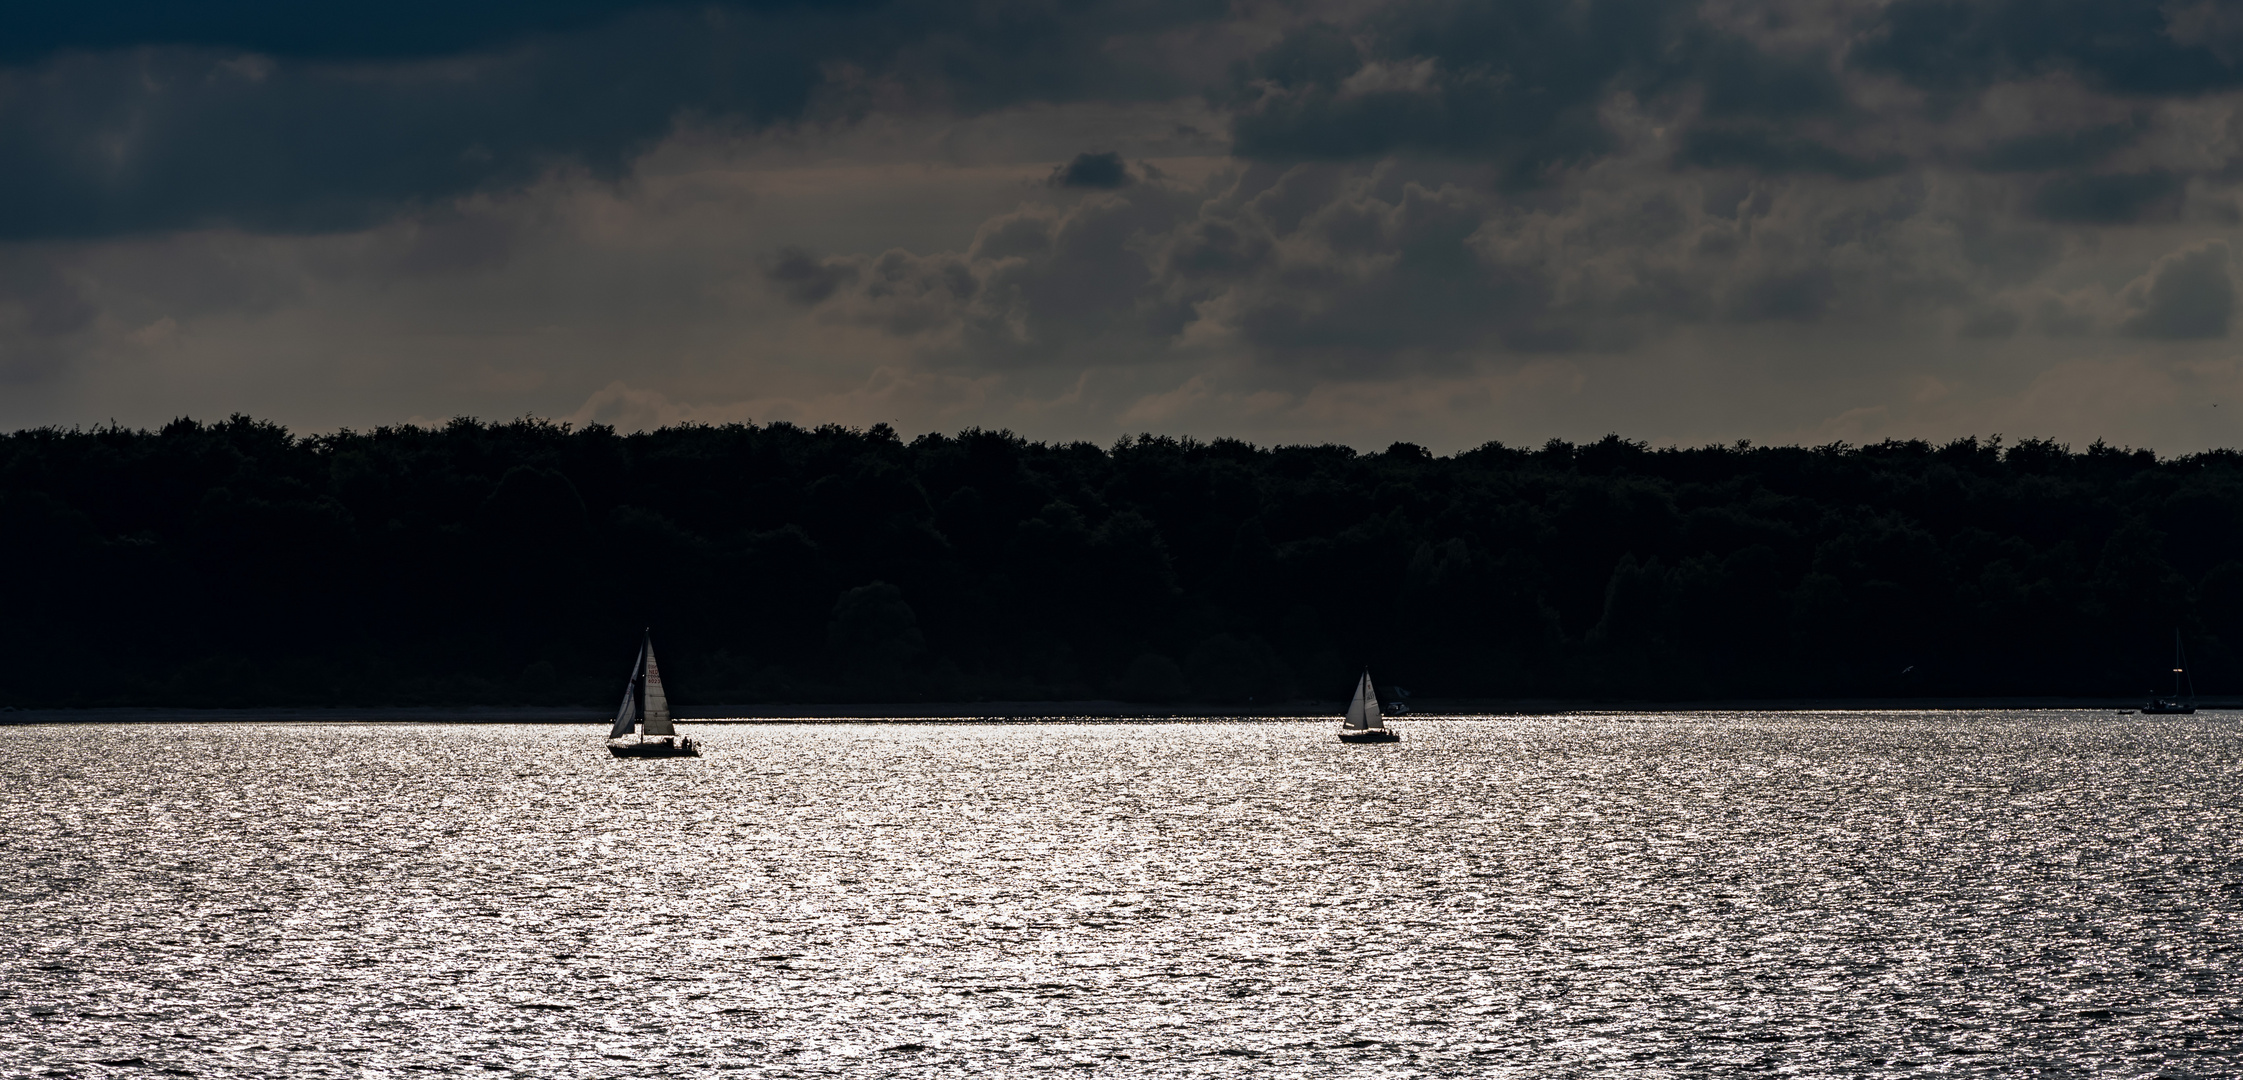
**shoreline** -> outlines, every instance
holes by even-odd
[[[1070,720],[1161,721],[1336,718],[1342,710],[1338,703],[1290,702],[1268,707],[1237,707],[1189,703],[1158,706],[1110,700],[842,704],[802,703],[679,708],[673,715],[681,723],[752,723]],[[1586,716],[1774,712],[2134,711],[2144,703],[2133,699],[2033,697],[2001,698],[1811,698],[1654,701],[1539,699],[1430,699],[1394,719],[1494,716]],[[120,707],[0,710],[0,725],[102,723],[323,722],[336,723],[605,723],[612,717],[604,710],[567,706],[463,706],[281,707],[243,708]],[[2218,697],[2200,700],[2199,711],[2243,710],[2243,698]]]

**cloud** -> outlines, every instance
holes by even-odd
[[[815,305],[829,298],[843,285],[854,281],[858,275],[852,266],[825,263],[814,259],[810,253],[799,248],[783,248],[769,274],[770,280],[789,298],[800,304]]]
[[[1458,156],[1500,163],[1513,178],[1529,179],[1546,169],[1593,158],[1616,144],[1598,113],[1604,98],[1616,90],[1655,83],[1687,17],[1687,6],[1667,0],[1592,0],[1584,4],[1542,2],[1498,5],[1465,5],[1406,0],[1379,8],[1350,29],[1319,23],[1299,27],[1238,69],[1230,95],[1238,110],[1232,123],[1236,152],[1248,158],[1278,161],[1352,159],[1400,152]]]
[[[242,227],[266,233],[357,229],[461,195],[517,189],[562,166],[614,180],[684,123],[746,129],[857,115],[888,105],[984,111],[1034,101],[1167,99],[1191,87],[1149,42],[1219,22],[1223,6],[1196,2],[963,5],[914,0],[825,4],[739,3],[704,6],[577,0],[549,6],[513,4],[412,16],[423,5],[274,8],[267,4],[55,6],[41,3],[0,16],[0,41],[12,41],[16,64],[0,70],[0,239],[104,236],[184,228]]]
[[[1068,163],[1054,168],[1048,182],[1051,186],[1111,189],[1125,186],[1134,181],[1119,153],[1110,152],[1096,153],[1086,152],[1078,155]]]
[[[1366,161],[1393,154],[1483,163],[1508,188],[1546,184],[1640,149],[1640,124],[1664,129],[1671,163],[1690,169],[1871,180],[1905,170],[1939,146],[1924,126],[1970,105],[1951,100],[1920,115],[1862,78],[1892,74],[1931,86],[1955,55],[1974,57],[1968,85],[2085,71],[2126,93],[2199,93],[2237,83],[2217,52],[2232,34],[2216,7],[2066,2],[2067,23],[2010,0],[1907,0],[1850,22],[1841,8],[1791,4],[1787,17],[1756,20],[1675,0],[1541,0],[1497,6],[1394,0],[1334,9],[1306,22],[1207,1],[965,4],[927,0],[736,2],[691,7],[621,0],[495,5],[419,18],[420,0],[396,10],[357,3],[282,11],[242,0],[174,8],[108,1],[79,6],[34,2],[0,16],[13,61],[0,78],[0,239],[106,236],[185,228],[239,227],[267,233],[358,229],[464,195],[516,190],[561,167],[613,181],[679,130],[754,131],[920,110],[975,114],[1033,103],[1170,100],[1201,93],[1227,114],[1234,154],[1252,161]],[[2107,223],[2170,211],[2189,176],[2217,171],[2218,160],[2060,174],[2042,181],[2032,203],[2047,220]],[[2011,134],[1954,152],[1984,171],[2039,172],[2094,167],[2158,134],[2146,110],[2128,120]],[[1094,152],[1053,174],[1063,185],[1109,186],[1130,174]],[[2176,64],[2210,67],[2168,87],[2133,67]]]
[[[1670,194],[1672,173],[1650,161],[1623,186],[1524,205],[1460,184],[1406,180],[1398,168],[1308,164],[1250,169],[1223,186],[1197,190],[1157,181],[1060,208],[1031,208],[987,220],[967,251],[828,257],[814,280],[854,282],[817,307],[821,315],[903,336],[946,363],[994,365],[1155,361],[1197,354],[1242,356],[1272,379],[1455,370],[1490,356],[1624,350],[1680,327],[1710,322],[1811,324],[1831,319],[1886,318],[1935,296],[1957,305],[2048,260],[2045,239],[2026,229],[1971,241],[1931,215],[1924,193],[1903,182],[1842,202],[1813,187],[1775,188],[1733,206]]]
[[[1825,174],[1854,181],[1899,173],[1907,163],[1897,152],[1866,156],[1852,154],[1810,138],[1757,127],[1736,128],[1699,128],[1688,133],[1674,161],[1679,165],[1706,168],[1742,167],[1766,174],[1803,173]]]
[[[1362,69],[1365,57],[1349,32],[1329,22],[1315,21],[1293,29],[1255,58],[1249,70],[1255,75],[1281,86],[1316,87],[1335,92],[1342,83]]]
[[[662,138],[682,111],[768,122],[801,114],[819,75],[808,59],[776,39],[787,28],[769,25],[708,26],[677,12],[655,10],[588,34],[462,59],[367,66],[284,60],[244,66],[237,54],[186,48],[66,54],[29,68],[0,70],[0,231],[0,239],[94,236],[231,225],[269,232],[316,232],[358,228],[448,197],[528,185],[557,164],[573,163],[611,177]]]
[[[2215,48],[2219,33],[2213,20],[2173,19],[2159,0],[1896,0],[1871,16],[1860,44],[1849,54],[1851,63],[1866,70],[1889,73],[1926,89],[1955,92],[2049,71],[2067,72],[2103,89],[2127,94],[2193,94],[2243,85],[2243,70]]]
[[[1839,293],[1835,277],[1829,266],[1811,265],[1802,268],[1770,273],[1743,283],[1735,292],[1731,309],[1732,316],[1746,320],[1810,321],[1824,314]]]
[[[2032,379],[2051,370],[2178,372],[2225,355],[2243,185],[2243,85],[2227,73],[2240,41],[2226,6],[2187,1],[2037,8],[2006,0],[1701,4],[1670,0],[1383,1],[1247,6],[1194,0],[661,4],[565,1],[362,31],[373,10],[117,7],[0,13],[13,52],[0,65],[0,379],[0,420],[34,422],[246,409],[313,426],[468,412],[654,423],[738,419],[1010,426],[1046,437],[1106,437],[1133,423],[1206,434],[1456,445],[1621,431],[1655,439],[1954,433],[1996,404],[2029,417]],[[2102,437],[2154,443],[2164,399],[2135,395]]]
[[[1342,372],[1359,372],[1366,363],[1389,356],[1409,366],[1435,365],[1501,336],[1528,350],[1571,345],[1568,331],[1536,317],[1549,311],[1554,285],[1538,268],[1517,263],[1476,243],[1491,208],[1482,197],[1456,187],[1406,184],[1386,198],[1372,184],[1346,183],[1332,200],[1289,230],[1273,235],[1273,263],[1230,296],[1226,321],[1269,362]]]
[[[2031,196],[2029,207],[2036,216],[2052,221],[2109,224],[2127,223],[2158,214],[2176,213],[2187,182],[2183,176],[2163,170],[2128,174],[2080,174],[2059,176],[2041,183]]]
[[[211,0],[190,5],[154,4],[124,0],[20,0],[0,10],[0,63],[24,63],[64,51],[90,52],[153,45],[179,45],[244,50],[273,55],[360,59],[440,56],[481,49],[535,35],[578,29],[636,9],[661,6],[644,0],[561,0],[463,5],[414,0],[373,3],[351,0],[315,5],[277,4],[264,0]]]
[[[2045,131],[1994,140],[1972,156],[1972,165],[1989,172],[2034,172],[2065,168],[2090,167],[2140,141],[2150,128],[2146,118],[2138,115],[2125,121],[2068,129]]]
[[[2230,249],[2225,242],[2211,241],[2188,248],[2163,258],[2147,277],[2148,285],[2137,292],[2141,310],[2124,322],[2123,330],[2136,336],[2170,340],[2221,338],[2227,336],[2235,304],[2235,292],[2230,270]]]
[[[1835,115],[1848,112],[1852,104],[1827,55],[1817,51],[1791,56],[1773,55],[1738,37],[1721,37],[1705,49],[1699,64],[1704,77],[1703,114],[1710,117],[1750,116],[1767,118]]]
[[[1999,304],[1985,304],[1965,312],[1958,331],[1963,337],[1996,339],[2006,338],[2016,333],[2023,324],[2023,318],[2015,311]]]
[[[2161,5],[2168,18],[2168,35],[2180,46],[2194,48],[2203,48],[2225,64],[2233,65],[2243,64],[2243,13],[2233,5],[2216,0],[2182,0]]]
[[[66,366],[77,347],[96,324],[101,310],[85,289],[85,283],[36,260],[21,258],[0,258],[0,385],[20,385],[51,377]]]

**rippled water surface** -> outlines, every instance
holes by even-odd
[[[595,727],[232,724],[1,728],[9,945],[0,951],[0,1075],[991,1076],[1058,1070],[1116,1076],[1675,1076],[1754,1071],[1853,1076],[1926,1073],[2215,1076],[2243,1073],[2241,729],[2235,718],[1945,713],[1418,719],[1398,746],[1343,747],[1323,722],[700,725],[710,755],[698,761],[611,760]]]

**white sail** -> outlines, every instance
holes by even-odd
[[[1342,728],[1349,730],[1362,730],[1382,726],[1380,712],[1370,677],[1366,669],[1360,680],[1349,706]]]
[[[633,665],[632,674],[625,687],[620,707],[608,736],[611,740],[629,735],[638,720],[637,693],[640,672],[648,660],[647,652],[650,647],[650,642],[642,646],[642,652]]]
[[[641,731],[644,736],[672,736],[676,734],[671,722],[671,717],[650,638],[644,646],[644,714]]]

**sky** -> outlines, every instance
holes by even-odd
[[[2243,4],[2208,0],[1614,0],[634,2],[21,0],[0,10],[0,429],[254,415],[305,432],[532,416],[632,430],[685,422],[889,423],[907,435],[977,426],[1100,444],[1131,433],[1456,450],[1618,434],[1656,444],[1866,442],[1999,435],[2189,451],[2243,445],[2243,363],[2235,318],[2243,181]]]

